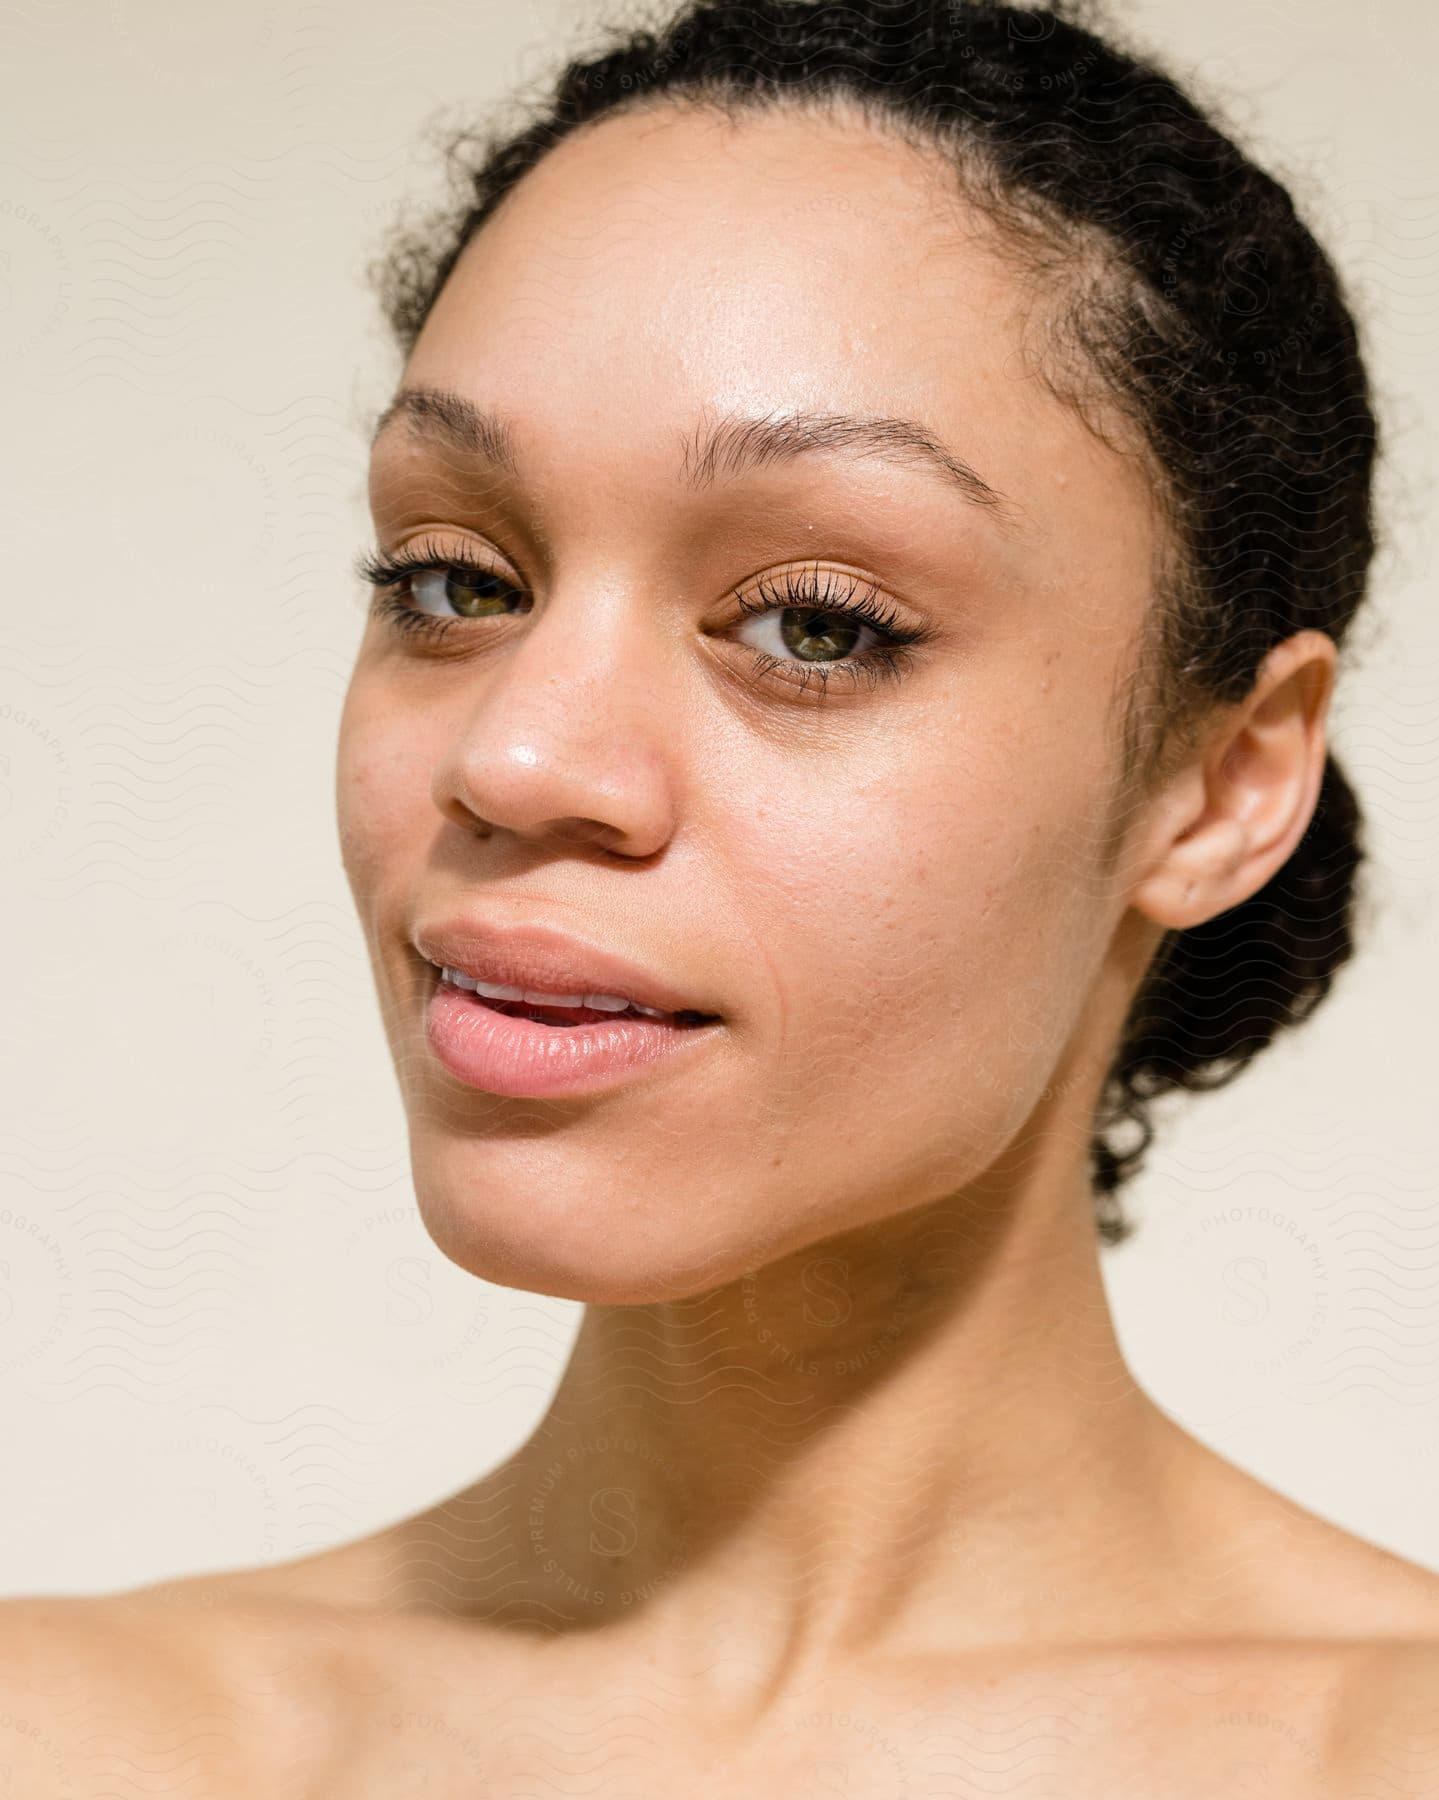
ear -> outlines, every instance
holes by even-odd
[[[1307,829],[1317,799],[1326,757],[1326,725],[1338,655],[1332,639],[1318,630],[1304,630],[1270,651],[1246,700],[1221,710],[1220,723],[1203,734],[1200,748],[1168,782],[1145,836],[1145,872],[1131,891],[1130,905],[1164,928],[1183,929],[1206,921],[1250,898],[1286,862]]]

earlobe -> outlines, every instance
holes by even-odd
[[[1252,860],[1250,835],[1242,819],[1222,814],[1207,817],[1176,840],[1153,872],[1136,888],[1130,903],[1152,921],[1170,929],[1185,929],[1203,922],[1248,897],[1239,875],[1246,862]]]

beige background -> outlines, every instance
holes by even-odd
[[[88,1591],[292,1556],[374,1529],[472,1478],[528,1435],[564,1362],[580,1308],[476,1282],[433,1250],[413,1209],[404,1124],[333,830],[333,743],[363,603],[348,561],[369,536],[363,485],[367,427],[399,371],[361,274],[395,205],[440,193],[425,124],[478,117],[490,98],[540,77],[595,9],[566,0],[199,6],[166,0],[12,6],[0,22],[0,358],[5,392],[0,810],[5,1026],[0,1035],[0,1592]],[[1367,948],[1320,1014],[1228,1089],[1178,1106],[1130,1202],[1144,1228],[1104,1264],[1124,1343],[1141,1382],[1195,1433],[1320,1513],[1439,1568],[1439,1125],[1432,1044],[1439,977],[1439,634],[1432,595],[1439,209],[1432,81],[1439,27],[1422,0],[1145,0],[1120,14],[1194,76],[1294,189],[1357,287],[1389,435],[1384,501],[1392,539],[1340,682],[1333,735],[1370,810],[1375,860]]]

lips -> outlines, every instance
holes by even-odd
[[[705,1022],[721,1016],[701,992],[686,992],[671,979],[608,948],[536,921],[507,925],[472,914],[418,924],[411,933],[413,946],[439,971],[448,967],[485,984],[558,995],[611,995],[683,1020],[692,1014]],[[578,1023],[596,1016],[594,1009],[549,1007],[529,1010],[525,1015]],[[499,1010],[527,1003],[496,999],[480,1002]],[[610,1013],[597,1016],[612,1019],[620,1015]]]
[[[657,1080],[666,1066],[683,1066],[717,1049],[725,1030],[717,1015],[692,1024],[681,1023],[684,1013],[658,1018],[613,1011],[594,1017],[591,1008],[548,1008],[544,1020],[521,1002],[488,1001],[448,980],[436,968],[424,1015],[424,1042],[440,1066],[454,1080],[495,1097],[556,1100],[589,1096],[638,1080]],[[589,1013],[588,1021],[572,1016]]]
[[[643,1014],[631,1008],[620,1010],[587,1006],[568,1006],[524,1000],[512,1000],[474,993],[467,988],[460,987],[474,1002],[505,1016],[525,1019],[548,1026],[565,1027],[586,1024],[644,1019],[663,1025],[685,1027],[708,1021],[709,1016],[688,1009],[677,1012],[653,1011]]]

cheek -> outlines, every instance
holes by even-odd
[[[396,853],[427,826],[428,796],[430,789],[430,752],[413,728],[413,720],[405,710],[384,704],[359,672],[347,691],[339,729],[335,770],[336,815],[342,862],[354,896],[362,906],[378,897],[387,870],[393,878],[401,866]]]
[[[1080,1013],[1100,955],[1104,902],[1097,871],[1104,794],[1101,774],[1058,761],[1037,767],[1032,749],[1025,759],[1005,756],[943,770],[933,764],[847,791],[840,809],[790,794],[790,807],[759,809],[762,868],[755,870],[745,911],[766,945],[773,991],[780,996],[774,1090],[791,1120],[819,1121],[853,1145],[916,1147],[953,1134],[970,1148],[1021,1123],[1047,1079]]]

